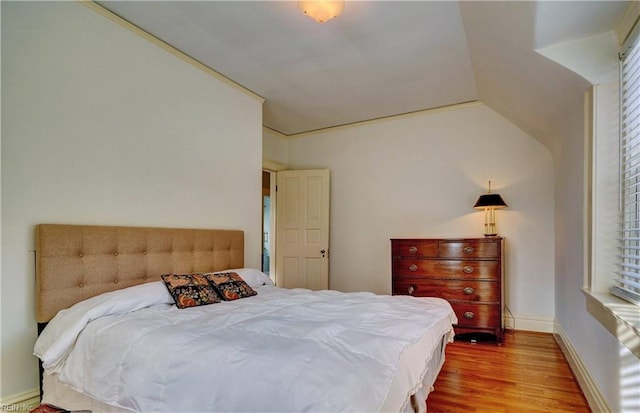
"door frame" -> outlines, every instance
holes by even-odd
[[[276,172],[285,170],[288,168],[285,164],[265,158],[263,160],[262,171],[266,171],[270,173],[270,212],[269,217],[270,219],[269,232],[271,239],[269,250],[269,255],[271,258],[269,270],[269,276],[274,284],[276,280],[276,259],[275,261],[276,254],[276,211],[277,207],[276,194]],[[261,232],[263,229],[261,226]]]

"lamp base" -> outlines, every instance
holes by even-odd
[[[493,237],[497,236],[497,228],[495,220],[495,210],[492,206],[488,208],[485,208],[485,212],[484,235],[486,237]]]

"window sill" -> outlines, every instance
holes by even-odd
[[[636,357],[640,358],[640,307],[620,299],[608,293],[595,292],[585,288],[582,290],[586,298],[587,311],[595,318],[609,331],[623,343]]]

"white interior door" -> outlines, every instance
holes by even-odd
[[[276,243],[276,285],[286,288],[306,288],[314,290],[329,289],[329,204],[330,175],[328,170],[292,170],[277,172]]]

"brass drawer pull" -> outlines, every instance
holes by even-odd
[[[416,288],[412,285],[408,287],[407,291],[409,295],[412,295],[414,293],[415,289]]]
[[[474,269],[472,266],[464,266],[463,268],[463,272],[467,274],[469,274],[473,273]]]
[[[409,270],[413,272],[417,271],[418,267],[416,264],[411,264],[408,268]]]
[[[465,287],[463,290],[463,291],[465,295],[469,295],[473,294],[474,290],[472,287]]]
[[[466,254],[470,254],[474,253],[474,248],[469,246],[463,248],[463,252]]]
[[[409,246],[408,252],[412,254],[413,254],[417,253],[418,249],[416,246],[411,246],[410,248]]]
[[[470,312],[465,312],[463,315],[464,318],[470,320],[474,318],[474,313],[469,311]]]

